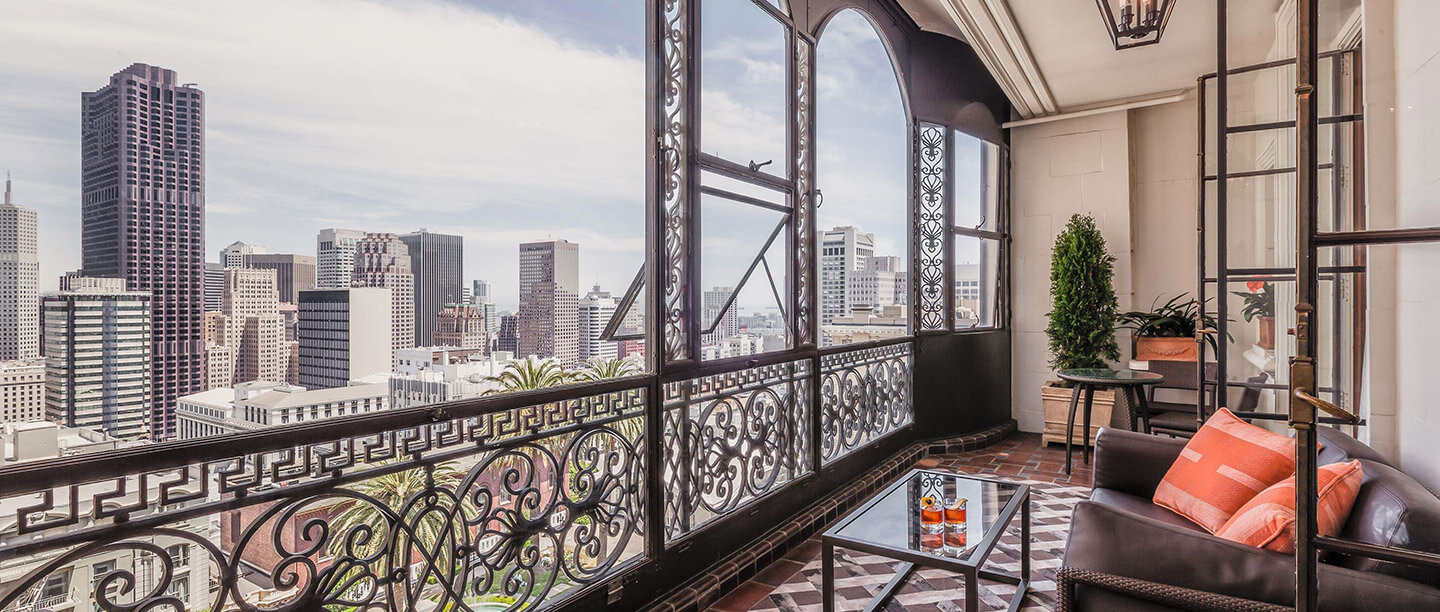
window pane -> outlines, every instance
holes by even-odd
[[[995,313],[998,302],[999,245],[997,240],[954,235],[955,285],[955,329],[991,327],[996,325]]]
[[[816,217],[820,243],[816,254],[819,272],[818,295],[821,347],[901,336],[908,334],[907,216],[909,132],[905,109],[889,52],[871,22],[856,10],[845,10],[829,21],[819,42],[817,62],[817,184],[824,196]]]
[[[954,135],[954,163],[952,167],[952,183],[954,190],[954,225],[958,227],[987,230],[995,230],[998,219],[997,209],[1000,190],[1000,150],[998,146],[956,131]]]
[[[708,360],[770,352],[788,348],[790,340],[786,322],[790,301],[787,297],[789,270],[786,241],[789,224],[787,215],[774,210],[717,196],[701,195],[702,230],[700,284],[702,292],[702,311],[698,320],[702,334],[701,358]]]
[[[34,326],[37,344],[62,365],[46,385],[64,413],[97,415],[78,424],[122,437],[190,438],[472,397],[511,386],[491,379],[523,352],[575,373],[587,357],[620,355],[621,347],[580,336],[581,312],[606,318],[646,260],[646,1],[361,3],[339,10],[329,0],[255,0],[245,2],[125,3],[123,20],[112,10],[78,11],[64,3],[20,2],[0,22],[0,71],[11,86],[0,107],[0,167],[13,169],[15,203],[37,212],[42,324]],[[66,330],[104,324],[119,330],[119,344],[70,340]],[[104,33],[96,36],[52,36],[59,31]]]
[[[789,168],[787,150],[788,60],[786,27],[748,0],[701,2],[701,142],[701,151],[741,164],[772,162],[763,167],[763,171],[781,177],[788,176]]]

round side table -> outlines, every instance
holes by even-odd
[[[1093,395],[1096,388],[1112,388],[1120,390],[1133,402],[1131,411],[1132,429],[1135,412],[1134,407],[1138,407],[1141,415],[1148,415],[1148,398],[1143,386],[1160,384],[1165,380],[1163,375],[1151,372],[1124,369],[1081,368],[1059,370],[1056,375],[1074,385],[1066,423],[1066,454],[1065,473],[1070,475],[1072,462],[1071,453],[1074,423],[1077,405],[1083,390],[1084,396],[1083,426],[1086,438],[1082,442],[1082,453],[1085,463],[1089,463],[1090,450],[1089,443]]]

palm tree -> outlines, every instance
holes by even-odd
[[[524,361],[511,361],[499,375],[486,377],[487,381],[498,384],[499,388],[485,392],[490,394],[539,389],[561,385],[571,382],[575,379],[574,373],[566,372],[559,363],[551,359],[538,359],[528,356]]]
[[[578,379],[586,381],[597,381],[607,379],[623,377],[639,373],[641,368],[632,360],[628,358],[612,358],[596,357],[582,364],[581,369],[574,374]]]
[[[332,538],[329,547],[331,554],[338,557],[346,553],[344,549],[347,534],[351,528],[365,525],[374,529],[375,537],[371,539],[371,546],[363,550],[349,552],[359,557],[373,554],[386,535],[388,521],[377,507],[381,506],[400,512],[413,497],[431,488],[455,490],[464,475],[451,461],[433,466],[433,481],[423,468],[404,470],[371,478],[351,485],[349,489],[368,498],[370,503],[357,501],[343,502],[336,507],[341,511],[331,520]],[[433,544],[439,540],[441,532],[447,528],[446,521],[436,514],[431,514],[413,526],[415,538],[424,544]]]

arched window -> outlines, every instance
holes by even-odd
[[[906,107],[889,50],[871,21],[854,8],[837,13],[826,25],[819,41],[816,71],[816,120],[817,186],[824,196],[817,214],[817,287],[821,346],[839,345],[908,335],[907,222],[909,128]]]

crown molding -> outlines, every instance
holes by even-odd
[[[940,5],[955,23],[1004,91],[1019,115],[1026,119],[1057,113],[1059,109],[1005,0],[938,0]]]

